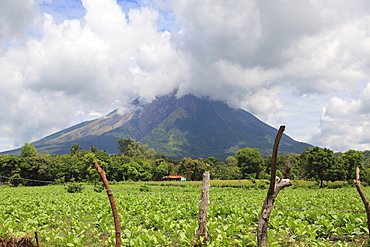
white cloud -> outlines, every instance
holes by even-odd
[[[349,101],[339,98],[335,96],[330,100],[329,105],[325,112],[326,117],[327,116],[342,117],[346,117],[350,115],[358,114],[360,109],[361,103],[359,100],[353,100]]]
[[[130,11],[127,17],[116,3],[110,0],[96,2],[87,0],[82,3],[86,8],[86,16],[82,19],[65,20],[61,23],[56,23],[52,15],[45,13],[42,17],[41,36],[30,36],[25,46],[9,46],[6,53],[0,59],[2,68],[0,102],[10,107],[1,110],[4,117],[0,124],[1,128],[7,128],[9,138],[14,140],[15,145],[21,145],[27,141],[32,141],[58,129],[66,127],[81,117],[81,111],[86,118],[95,115],[94,111],[107,112],[111,109],[112,103],[118,99],[124,102],[140,96],[149,100],[154,98],[158,94],[170,93],[173,89],[173,84],[183,72],[184,63],[178,57],[175,49],[171,43],[171,34],[167,32],[159,32],[154,24],[158,14],[156,10],[148,8]]]
[[[333,150],[341,151],[351,149],[356,149],[361,150],[370,149],[370,130],[369,132],[370,125],[368,105],[370,83],[368,83],[364,91],[362,96],[357,99],[346,100],[335,96],[330,99],[328,106],[323,108],[320,120],[320,124],[316,129],[311,141],[322,146],[330,146]]]
[[[35,0],[2,0],[0,3],[0,48],[3,48],[1,43],[5,43],[5,46],[9,42],[14,41],[14,38],[19,37],[24,34],[27,30],[35,21],[35,16],[37,12],[37,8]]]
[[[27,0],[5,0],[0,3],[0,104],[8,106],[0,108],[1,119],[0,129],[5,135],[0,142],[0,149],[6,149],[4,139],[19,145],[31,141],[80,121],[111,111],[119,102],[123,105],[137,97],[150,102],[156,95],[163,95],[178,89],[179,96],[189,93],[224,100],[234,107],[242,107],[276,127],[282,123],[287,124],[287,133],[300,140],[341,150],[348,148],[368,148],[366,144],[370,137],[367,118],[370,107],[370,87],[362,83],[369,81],[370,33],[370,3],[365,0],[353,0],[350,5],[346,0],[333,1],[303,0],[246,0],[233,3],[225,0],[198,0],[140,1],[134,4],[125,1],[103,0],[70,0],[62,2]],[[352,133],[347,130],[350,125],[355,129]]]

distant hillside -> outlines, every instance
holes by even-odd
[[[39,152],[48,152],[52,154],[66,154],[73,143],[79,143],[82,148],[88,150],[90,145],[113,154],[118,152],[116,140],[125,138],[129,138],[153,148],[158,152],[170,157],[190,157],[195,158],[213,156],[222,159],[234,154],[238,150],[245,147],[258,148],[264,156],[270,155],[277,130],[261,121],[249,113],[241,109],[236,110],[231,108],[223,102],[210,100],[206,98],[197,98],[191,95],[186,95],[178,100],[174,95],[160,97],[148,104],[141,104],[137,100],[123,112],[118,109],[101,118],[76,125],[58,132],[33,143]],[[301,153],[309,144],[296,141],[284,134],[279,145],[279,154]],[[13,154],[18,151],[13,149]]]

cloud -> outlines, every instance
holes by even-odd
[[[298,95],[311,94],[328,94],[333,90],[343,90],[359,80],[366,78],[367,58],[360,52],[368,49],[367,35],[363,32],[367,29],[368,21],[362,9],[366,4],[359,0],[347,11],[345,2],[339,2],[335,10],[317,1],[277,1],[273,3],[265,1],[244,1],[231,5],[224,1],[204,1],[200,3],[193,1],[183,1],[180,5],[177,1],[172,1],[175,12],[179,19],[182,29],[177,38],[181,41],[178,46],[187,54],[187,62],[190,66],[189,80],[179,85],[179,91],[181,95],[188,93],[200,95],[210,95],[214,98],[225,100],[232,105],[244,106],[255,114],[267,114],[273,110],[280,110],[281,108],[266,107],[267,100],[259,102],[256,95],[269,99],[278,106],[283,104],[283,99],[276,94],[295,88]],[[358,39],[365,38],[360,44],[361,48],[358,48]],[[360,13],[356,19],[352,12]],[[343,19],[342,12],[347,18]]]
[[[369,109],[370,83],[368,83],[362,95],[357,99],[352,99],[348,100],[340,98],[336,96],[332,97],[327,107],[323,108],[320,120],[321,124],[316,129],[311,141],[322,146],[329,146],[333,149],[338,151],[352,149],[356,149],[363,150],[370,149],[370,122],[368,112],[369,114]]]
[[[59,1],[7,0],[0,3],[0,67],[0,103],[7,106],[0,109],[1,116],[0,129],[15,146],[32,141],[82,120],[104,114],[138,97],[146,102],[177,89],[178,96],[189,93],[225,101],[235,108],[242,107],[276,127],[282,123],[287,124],[287,133],[292,133],[301,140],[342,150],[351,147],[367,148],[366,143],[369,138],[367,117],[370,106],[370,89],[365,82],[369,81],[370,33],[369,2],[364,0],[353,0],[350,5],[344,0],[326,2],[313,0],[239,1],[232,4],[227,0],[183,1],[176,0],[142,1],[138,2],[106,0],[71,0]],[[347,130],[348,126],[357,126],[352,137]]]
[[[178,81],[183,73],[184,63],[171,42],[171,33],[158,31],[154,21],[158,18],[158,12],[151,8],[131,9],[127,15],[122,11],[121,7],[111,0],[97,1],[82,1],[86,14],[83,18],[66,20],[58,24],[51,14],[45,13],[39,17],[42,24],[39,31],[42,35],[28,37],[24,46],[8,46],[6,53],[0,59],[2,69],[0,102],[10,107],[1,109],[3,117],[0,127],[8,130],[8,134],[14,141],[15,145],[21,145],[26,141],[32,141],[46,134],[69,125],[81,118],[81,113],[88,119],[90,114],[96,116],[96,110],[102,115],[117,106],[113,103],[119,100],[124,103],[140,96],[144,100],[150,100],[159,94],[165,94],[173,91],[173,83]]]
[[[61,91],[68,95],[75,96],[87,103],[96,105],[109,104],[117,99],[121,99],[122,92],[130,99],[140,96],[144,98],[152,99],[159,93],[167,93],[173,90],[173,86],[167,87],[168,82],[173,82],[181,71],[176,67],[184,67],[170,40],[171,36],[170,32],[159,32],[154,24],[159,14],[153,9],[145,8],[132,10],[126,15],[119,6],[112,1],[83,1],[83,5],[87,11],[83,21],[79,20],[67,20],[57,25],[51,15],[45,13],[43,28],[44,35],[42,39],[34,39],[29,41],[27,49],[30,66],[26,69],[27,77],[26,85],[34,91]]]
[[[4,0],[0,2],[0,50],[5,43],[6,46],[8,42],[14,41],[14,38],[18,37],[24,34],[32,25],[35,21],[35,17],[37,12],[37,8],[36,4],[34,0]]]

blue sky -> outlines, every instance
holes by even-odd
[[[39,5],[41,12],[50,13],[53,17],[55,22],[59,24],[63,23],[65,20],[76,19],[83,19],[86,13],[86,11],[81,1],[79,0],[51,0],[42,2]],[[156,22],[159,31],[178,29],[178,27],[175,22],[175,16],[174,12],[170,9],[160,9],[154,4],[150,1],[142,1],[128,0],[126,1],[122,0],[118,0],[117,3],[127,15],[131,9],[136,9],[144,7],[155,7],[160,13],[160,17]]]
[[[82,3],[81,1],[73,0],[62,0],[54,1],[56,0],[52,1],[45,1],[39,4],[40,10],[47,13],[52,14],[55,21],[55,22],[60,23],[64,22],[65,20],[74,19],[81,19],[86,14],[86,10],[83,8]]]
[[[249,0],[237,1],[232,4],[226,0],[144,0],[140,1],[88,0],[26,0],[22,1],[2,0],[0,4],[0,101],[0,114],[0,150],[11,149],[33,141],[82,121],[99,117],[116,108],[124,106],[133,99],[138,97],[149,102],[159,95],[163,95],[178,89],[178,97],[188,93],[225,101],[232,107],[245,109],[274,127],[286,124],[286,133],[295,139],[339,151],[370,149],[370,60],[370,2],[363,0],[326,2],[310,0]]]
[[[57,23],[61,23],[66,20],[75,19],[79,19],[83,18],[86,13],[86,11],[81,1],[79,0],[52,0],[48,1],[44,1],[39,4],[39,6],[42,12],[45,12],[53,15],[54,19]],[[137,1],[116,1],[122,8],[127,14],[131,8],[139,8],[143,5]]]

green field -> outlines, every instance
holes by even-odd
[[[1,186],[0,191],[0,235],[4,238],[12,236],[21,237],[26,235],[34,237],[34,232],[38,233],[40,246],[114,246],[115,240],[113,220],[109,202],[105,192],[100,193],[88,188],[84,188],[81,193],[68,193],[64,185],[49,185],[40,187],[13,187]],[[296,184],[281,191],[276,200],[269,224],[269,246],[366,246],[365,241],[368,233],[365,213],[352,211],[364,211],[364,206],[354,186],[334,189],[320,189],[308,188],[314,183],[300,182],[301,187]],[[198,225],[199,200],[201,193],[200,182],[138,182],[134,183],[120,183],[111,185],[113,190],[121,221],[123,246],[190,246],[195,242]],[[211,188],[208,227],[210,239],[207,246],[256,246],[256,230],[261,206],[267,191],[267,184],[261,180],[254,184],[250,181],[211,181]],[[370,194],[370,187],[364,187],[365,193]],[[84,187],[92,187],[85,183]]]

